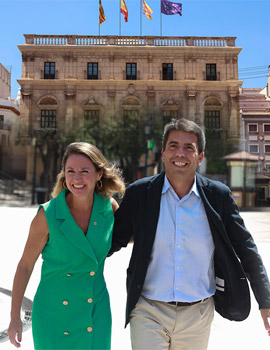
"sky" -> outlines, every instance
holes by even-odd
[[[161,35],[166,36],[230,36],[237,37],[235,46],[243,48],[239,56],[239,80],[244,81],[242,87],[254,87],[265,88],[267,81],[267,74],[270,63],[270,32],[269,28],[270,0],[175,0],[182,3],[182,16],[176,15],[169,16],[164,15],[160,16],[160,0],[146,0],[146,2],[153,11],[152,20],[147,19],[145,15],[140,16],[140,0],[125,0],[129,12],[128,23],[124,22],[123,14],[119,17],[119,8],[120,0],[102,0],[106,21],[99,26],[98,22],[99,16],[99,0],[0,0],[0,11],[1,15],[0,28],[0,62],[6,67],[11,69],[12,98],[16,98],[19,86],[16,80],[21,78],[21,54],[16,45],[24,44],[24,34],[53,34],[98,35],[100,30],[100,35],[119,35],[121,26],[121,36],[127,36],[151,35],[157,36]]]

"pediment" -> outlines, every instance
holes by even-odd
[[[90,96],[84,103],[83,105],[86,106],[99,106],[99,105],[96,101],[94,96]]]
[[[162,107],[164,108],[165,107],[178,107],[178,103],[172,98],[170,98],[172,97],[168,98],[162,103]]]
[[[38,104],[40,106],[46,106],[51,105],[55,106],[58,105],[58,104],[55,98],[51,97],[45,97],[41,99]]]
[[[220,101],[217,98],[213,97],[209,97],[211,98],[207,98],[205,101],[204,105],[207,106],[216,106],[221,107],[222,105]]]

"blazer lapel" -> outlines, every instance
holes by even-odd
[[[56,219],[62,220],[62,224],[59,227],[61,231],[64,235],[69,241],[86,255],[92,259],[95,264],[98,264],[96,256],[92,247],[90,243],[86,238],[83,232],[79,227],[72,216],[70,212],[65,199],[66,191],[64,191],[59,194],[59,199],[56,204]]]
[[[151,250],[155,237],[158,221],[160,209],[160,204],[162,188],[164,181],[165,174],[164,172],[149,181],[147,188],[146,197],[146,201],[145,205],[143,209],[144,211],[143,217],[147,218],[145,227],[145,231],[149,239],[151,246]]]
[[[230,245],[222,219],[218,212],[214,209],[211,203],[211,199],[215,200],[214,199],[211,188],[209,187],[209,183],[205,181],[204,180],[201,176],[197,174],[196,177],[198,191],[200,195],[204,205],[206,212],[207,217],[209,222],[212,234],[214,238],[218,231],[223,238],[226,243]]]

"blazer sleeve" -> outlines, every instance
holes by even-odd
[[[114,252],[119,251],[122,247],[126,247],[134,233],[134,219],[135,211],[132,209],[136,208],[136,197],[133,193],[133,189],[132,186],[129,186],[126,191],[123,199],[118,209],[115,213],[115,219],[113,233],[112,241],[112,245],[110,250],[108,256],[111,256]]]
[[[244,222],[239,213],[239,209],[233,198],[230,190],[229,189],[224,197],[225,203],[224,220],[226,230],[232,245],[250,282],[250,284],[260,309],[265,308],[270,308],[270,286],[268,276],[261,257],[258,252],[257,247],[252,236],[245,226]]]

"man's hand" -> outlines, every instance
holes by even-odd
[[[269,324],[270,318],[270,309],[260,309],[262,319],[263,319],[264,324],[265,328],[267,330],[269,337],[270,335],[270,322]]]

